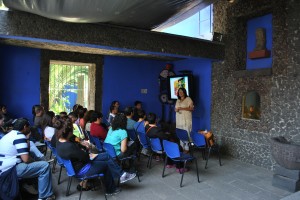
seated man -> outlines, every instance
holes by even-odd
[[[137,122],[132,119],[133,115],[133,108],[131,107],[126,107],[124,110],[124,114],[126,115],[127,119],[127,125],[126,129],[129,130],[134,130],[134,124]]]
[[[30,125],[28,120],[21,118],[16,121],[13,126],[13,130],[6,134],[0,141],[0,174],[10,169],[16,165],[17,176],[23,179],[30,178],[34,178],[38,177],[38,182],[39,200],[54,200],[55,196],[52,190],[52,180],[50,168],[49,163],[45,161],[40,161],[34,162],[32,158],[29,156],[29,152],[30,144],[28,140],[30,133]]]
[[[110,112],[109,116],[107,120],[109,124],[110,127],[114,118],[118,112],[118,107],[114,105],[111,105],[110,108]]]

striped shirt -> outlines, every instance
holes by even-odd
[[[12,130],[3,137],[0,141],[0,174],[5,171],[6,171],[16,165],[17,163],[21,163],[22,161],[20,157],[21,155],[28,154],[29,150],[25,135],[22,133],[18,131],[14,130]]]

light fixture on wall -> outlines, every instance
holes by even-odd
[[[232,3],[236,0],[226,0],[230,3]]]

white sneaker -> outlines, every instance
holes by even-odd
[[[120,179],[120,183],[124,183],[136,177],[136,173],[131,173],[125,172],[121,175]]]

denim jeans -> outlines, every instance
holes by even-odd
[[[38,162],[33,162],[28,164],[26,163],[21,163],[17,164],[16,168],[17,174],[18,177],[23,179],[30,178],[38,178],[38,186],[39,198],[46,198],[52,195],[53,194],[52,187],[52,177],[49,163],[44,161],[36,161]]]
[[[95,159],[91,161],[91,166],[86,175],[90,176],[91,175],[102,173],[104,174],[104,183],[106,188],[106,192],[111,193],[109,192],[113,192],[116,188],[113,178],[117,178],[119,179],[122,173],[122,170],[118,164],[106,153],[100,153]]]

